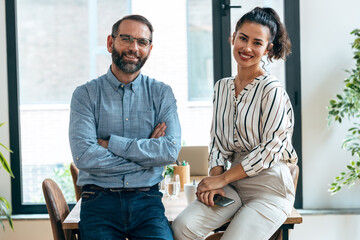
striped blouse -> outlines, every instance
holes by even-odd
[[[257,78],[243,89],[237,97],[235,95],[234,77],[226,78],[219,80],[214,86],[213,109],[213,119],[211,129],[211,133],[210,154],[209,158],[210,164],[210,169],[216,166],[227,166],[227,161],[233,162],[233,153],[238,152],[237,156],[244,156],[236,161],[241,163],[245,171],[248,176],[253,176],[275,164],[279,160],[292,164],[296,164],[297,160],[297,155],[292,145],[291,141],[294,123],[294,117],[292,107],[288,96],[281,84],[276,78],[265,73]]]

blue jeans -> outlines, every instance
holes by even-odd
[[[128,238],[129,240],[154,239],[173,240],[173,236],[167,219],[165,216],[165,210],[161,200],[162,196],[161,192],[157,190],[152,190],[144,192],[137,191],[131,192],[122,191],[118,192],[113,192],[107,189],[103,190],[90,190],[85,186],[83,189],[79,225],[81,240],[115,240]]]

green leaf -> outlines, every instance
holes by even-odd
[[[174,172],[174,169],[172,165],[167,165],[165,170],[164,177],[167,176],[172,176]]]
[[[13,151],[11,150],[1,143],[0,142],[0,146],[1,146],[11,153],[13,153]]]
[[[5,198],[1,197],[0,198],[0,213],[1,213],[7,217],[10,226],[13,230],[13,224],[11,216],[12,212],[12,209],[10,204]],[[0,222],[3,228],[4,230],[5,228],[3,224],[1,219],[0,218]]]
[[[348,165],[347,164],[347,168],[350,170],[354,170],[354,168],[352,166]]]
[[[8,163],[2,153],[0,151],[0,160],[2,164],[2,165],[7,172],[9,173],[12,178],[15,178],[15,176],[14,176],[10,167]]]

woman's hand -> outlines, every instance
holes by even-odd
[[[221,175],[205,177],[206,178],[202,179],[198,185],[197,189],[197,193],[200,193],[223,188],[223,187],[228,184],[226,183],[224,178],[224,174],[221,174]]]
[[[225,191],[224,193],[223,189],[217,189],[213,190],[200,193],[196,193],[197,197],[198,200],[203,203],[210,207],[214,206],[214,201],[213,201],[215,194],[218,194],[222,196],[225,196]]]

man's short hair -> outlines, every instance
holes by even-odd
[[[112,27],[112,36],[117,36],[118,32],[119,25],[120,25],[122,21],[127,20],[131,20],[140,22],[147,25],[151,33],[150,38],[150,40],[152,40],[153,30],[154,32],[152,24],[144,17],[140,15],[128,15],[126,16],[125,16],[121,19],[116,22]]]

